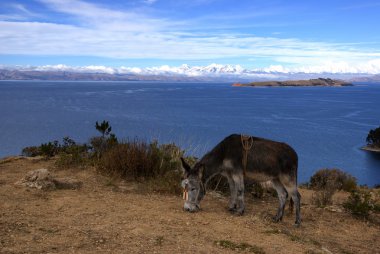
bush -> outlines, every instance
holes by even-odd
[[[28,146],[30,147],[26,147],[22,149],[22,156],[31,157],[41,156],[42,154],[40,148],[41,147],[35,146]]]
[[[180,184],[182,174],[181,167],[180,158],[184,153],[182,150],[173,144],[168,144],[160,145],[156,142],[148,143],[137,140],[133,140],[116,144],[108,150],[103,153],[98,163],[98,170],[110,176],[116,176],[127,179],[131,179],[147,183],[153,190],[161,192],[180,193],[181,189]]]
[[[371,199],[371,194],[367,191],[353,191],[348,199],[348,201],[343,204],[344,208],[346,209],[352,214],[358,217],[364,218],[368,218],[370,211],[374,210],[374,205]]]
[[[354,191],[357,187],[356,179],[352,176],[338,169],[321,169],[314,174],[310,179],[309,187],[315,190],[315,192],[312,197],[312,203],[319,207],[324,207],[332,204],[332,197],[337,190]]]
[[[94,157],[98,158],[99,159],[105,152],[109,150],[114,146],[118,144],[118,143],[117,139],[115,135],[112,134],[108,137],[102,137],[104,136],[98,137],[94,137],[90,139],[90,143],[91,147]]]
[[[56,165],[60,167],[79,166],[85,164],[88,160],[88,155],[89,147],[85,144],[78,144],[72,139],[68,137],[63,137],[62,144],[57,141],[55,141],[44,143],[39,146],[35,146],[25,147],[22,151],[22,155],[30,157],[40,156],[44,156],[48,158],[59,155],[58,160],[57,158]]]
[[[73,140],[67,137],[66,136],[63,140],[63,144],[60,149],[59,156],[56,162],[56,166],[60,168],[77,167],[81,167],[87,165],[89,161],[89,155],[88,151],[89,149],[86,143],[82,145],[78,144]]]
[[[169,171],[165,173],[162,177],[159,177],[153,178],[149,180],[142,186],[145,190],[150,191],[151,191],[162,194],[163,193],[181,194],[183,190],[180,184],[182,177],[183,173],[179,170],[172,170],[174,171]]]
[[[313,189],[317,190],[321,190],[330,189],[335,191],[338,190],[342,190],[351,192],[357,188],[356,178],[347,173],[344,172],[338,169],[321,169],[314,174],[310,179],[310,183],[309,186]]]
[[[312,196],[312,203],[318,207],[325,207],[332,204],[332,197],[335,192],[335,190],[331,188],[325,188],[327,189],[319,190],[315,191]]]
[[[88,162],[87,157],[82,155],[83,154],[75,153],[60,153],[55,165],[59,168],[79,167],[85,166],[87,163]]]
[[[110,149],[114,146],[118,144],[118,142],[117,138],[115,134],[111,133],[112,128],[109,123],[109,122],[104,120],[99,124],[96,120],[95,128],[101,133],[101,137],[94,137],[90,139],[90,143],[95,157],[99,159],[106,151]]]
[[[41,144],[40,148],[41,154],[41,155],[46,157],[47,158],[53,157],[53,156],[57,155],[60,149],[60,146],[58,141],[56,139],[55,141]]]

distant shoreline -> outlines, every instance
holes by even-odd
[[[349,86],[353,86],[353,84],[351,83],[340,80],[336,80],[327,78],[328,79],[322,78],[317,78],[319,79],[300,80],[278,81],[268,81],[254,82],[243,84],[239,83],[235,83],[231,86],[238,87],[297,87],[314,86],[335,87]]]

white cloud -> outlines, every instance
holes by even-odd
[[[292,39],[282,39],[267,37],[255,37],[251,36],[241,37],[229,35],[211,35],[207,37],[194,35],[190,37],[186,37],[169,32],[141,32],[131,31],[129,27],[124,30],[117,31],[115,26],[111,29],[103,29],[37,22],[20,22],[0,21],[0,54],[50,55],[72,55],[93,56],[117,58],[153,58],[164,59],[195,60],[240,57],[250,58],[255,57],[262,57],[274,59],[280,62],[298,64],[318,64],[323,60],[340,61],[355,60],[362,61],[380,57],[380,52],[364,52],[349,50],[345,50],[342,46],[323,43],[313,43]]]
[[[234,34],[230,33],[222,34],[185,32],[189,25],[178,21],[174,22],[167,19],[159,19],[137,11],[120,11],[78,0],[38,0],[56,12],[69,15],[76,20],[76,24],[61,24],[37,22],[28,22],[2,21],[0,15],[0,54],[63,56],[92,56],[123,59],[139,58],[137,59],[151,58],[165,60],[205,60],[227,58],[255,59],[259,58],[283,64],[270,67],[263,71],[274,72],[298,71],[307,72],[319,72],[326,70],[337,72],[357,72],[368,71],[373,74],[379,72],[377,59],[380,59],[380,51],[376,50],[368,51],[357,49],[355,45],[304,41],[293,38],[260,37],[247,34]],[[24,6],[18,5],[19,10],[28,11]],[[284,66],[295,66],[290,69]]]

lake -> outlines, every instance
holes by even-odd
[[[380,184],[380,159],[378,155],[359,150],[364,144],[369,130],[380,126],[380,84],[357,84],[351,87],[270,87],[266,88],[234,87],[225,83],[171,83],[149,82],[78,82],[0,81],[0,157],[11,155],[20,154],[23,147],[34,145],[68,136],[79,142],[86,142],[91,137],[98,134],[95,128],[95,121],[108,120],[118,138],[136,137],[146,140],[156,139],[161,143],[174,142],[183,148],[190,154],[200,157],[230,133],[243,133],[289,143],[299,154],[299,182],[306,182],[316,170],[323,168],[339,168],[355,176],[361,184],[373,185]]]

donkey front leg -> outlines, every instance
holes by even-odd
[[[237,195],[237,189],[235,185],[235,183],[230,174],[226,174],[228,175],[225,175],[228,181],[230,190],[230,196],[229,207],[229,211],[233,213],[236,212],[237,207],[236,203]]]
[[[239,173],[231,175],[234,182],[237,194],[236,203],[236,210],[237,214],[242,215],[243,215],[245,210],[244,197],[244,178],[243,174]]]

